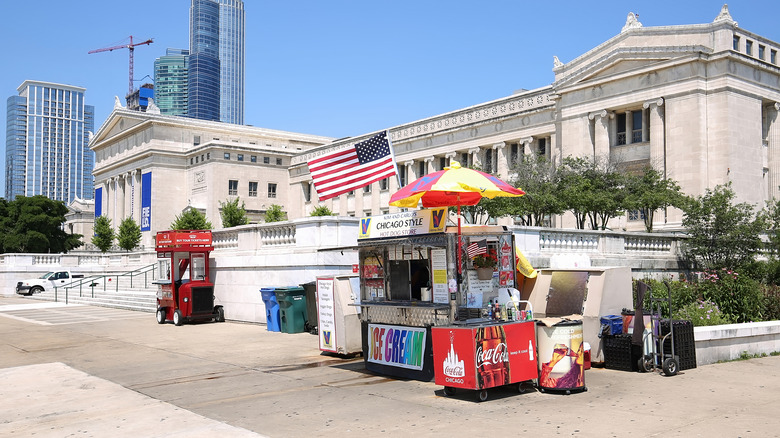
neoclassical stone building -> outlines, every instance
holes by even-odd
[[[387,129],[399,167],[401,184],[446,166],[452,158],[507,178],[512,162],[525,154],[542,154],[557,162],[567,156],[607,158],[632,166],[650,164],[678,182],[686,193],[696,196],[717,185],[730,181],[740,200],[762,205],[766,200],[780,196],[780,125],[776,122],[780,106],[780,44],[739,27],[725,6],[710,24],[645,27],[631,13],[616,36],[566,64],[554,58],[555,81],[548,86]],[[152,172],[152,232],[163,228],[188,205],[203,210],[215,225],[219,223],[219,202],[238,195],[258,215],[270,202],[283,205],[291,218],[306,216],[319,202],[306,166],[307,160],[337,148],[369,138],[373,133],[336,141],[322,137],[214,123],[128,111],[120,108],[109,117],[91,144],[96,154],[95,185],[105,191],[96,208],[113,219],[141,214],[138,194],[132,191],[140,183],[141,174]],[[387,202],[399,183],[394,178],[322,203],[341,216],[359,216],[395,211]],[[672,209],[656,216],[655,230],[679,228],[682,215]],[[627,215],[610,223],[614,229],[642,230],[640,218]],[[549,219],[554,227],[573,227],[573,220],[566,215]],[[257,182],[260,195],[253,199],[248,195],[252,182]],[[268,198],[271,183],[276,184],[276,198]],[[252,162],[251,157],[271,160],[267,163]]]

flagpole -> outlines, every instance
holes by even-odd
[[[394,167],[399,189],[402,188],[400,177],[400,172],[399,174],[396,158],[395,158],[393,145],[391,140],[389,130],[385,130],[385,135],[387,140],[391,155]]]

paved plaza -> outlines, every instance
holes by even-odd
[[[780,436],[777,408],[780,403],[780,356],[702,366],[670,377],[593,368],[585,373],[587,392],[565,396],[530,391],[522,395],[508,388],[491,389],[487,402],[477,403],[473,391],[461,391],[449,398],[435,383],[402,380],[373,375],[365,370],[362,360],[320,354],[316,335],[267,332],[263,325],[228,322],[186,325],[156,324],[153,314],[86,306],[68,306],[3,295],[0,304],[0,436],[79,437],[322,436],[409,436],[484,436],[529,435],[544,436],[721,437]]]

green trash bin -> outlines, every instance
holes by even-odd
[[[288,333],[300,333],[304,332],[307,319],[307,309],[305,292],[302,287],[290,287],[286,288],[275,288],[276,297],[280,307],[280,324],[281,332]]]

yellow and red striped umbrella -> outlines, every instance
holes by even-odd
[[[421,177],[396,192],[391,196],[390,205],[409,208],[416,208],[421,200],[423,207],[433,207],[471,205],[476,205],[484,197],[492,199],[496,197],[513,197],[522,196],[525,192],[510,185],[490,174],[467,168],[462,168],[457,161],[452,161],[450,166],[442,170]]]

